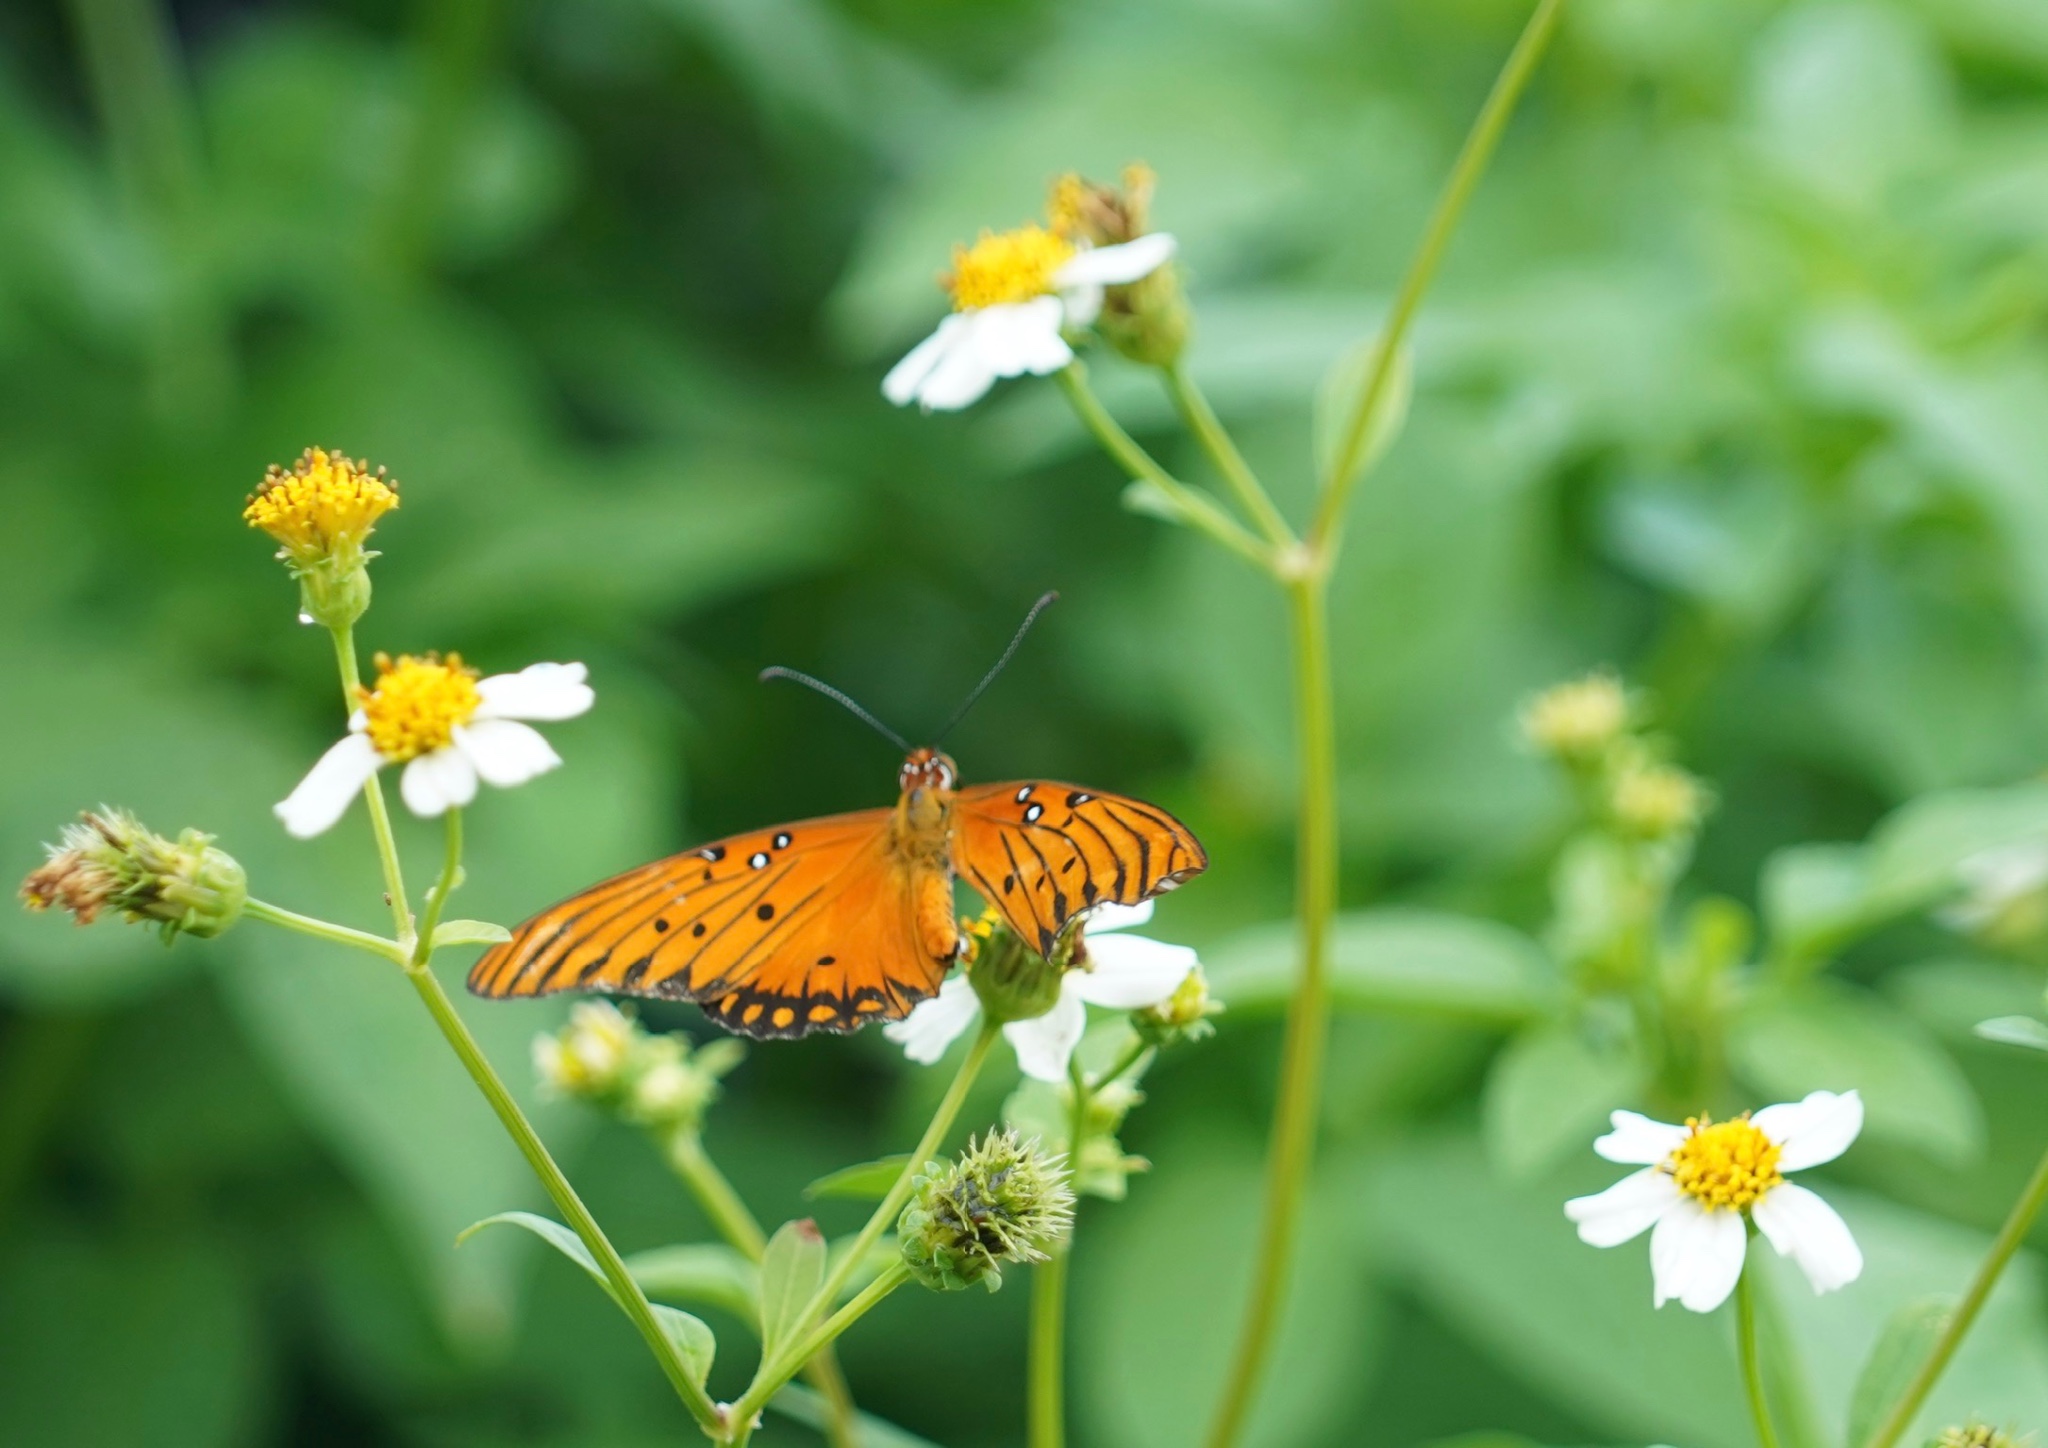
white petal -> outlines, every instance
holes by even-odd
[[[1670,1174],[1647,1168],[1624,1178],[1599,1194],[1572,1199],[1565,1204],[1566,1217],[1578,1224],[1579,1238],[1591,1246],[1606,1248],[1625,1243],[1652,1227],[1682,1196]]]
[[[997,373],[982,353],[981,336],[989,308],[980,311],[956,314],[957,329],[934,365],[915,391],[915,400],[927,410],[957,410],[968,406],[986,393],[997,378]]]
[[[981,357],[995,376],[1007,378],[1024,374],[1043,375],[1060,370],[1073,360],[1073,353],[1060,335],[1065,313],[1059,297],[1042,296],[1020,303],[982,309],[974,341]]]
[[[1063,288],[1060,293],[1067,327],[1084,328],[1093,324],[1100,313],[1105,299],[1105,290],[1101,286],[1092,284]]]
[[[477,771],[469,757],[458,748],[452,745],[412,759],[402,774],[401,793],[406,805],[417,815],[430,818],[440,815],[450,808],[467,806],[473,799],[478,785]]]
[[[1656,1306],[1675,1298],[1689,1310],[1704,1313],[1716,1309],[1732,1291],[1742,1269],[1746,1247],[1746,1230],[1741,1213],[1725,1209],[1708,1211],[1692,1198],[1680,1197],[1657,1222],[1650,1244]]]
[[[351,733],[328,749],[290,795],[273,809],[291,835],[308,839],[330,829],[384,762],[366,734]]]
[[[1837,1212],[1815,1193],[1796,1184],[1784,1183],[1772,1189],[1752,1206],[1752,1215],[1758,1227],[1781,1255],[1791,1256],[1806,1275],[1817,1294],[1832,1291],[1858,1278],[1864,1260],[1851,1232]]]
[[[1594,1151],[1605,1159],[1622,1164],[1655,1165],[1665,1160],[1687,1137],[1687,1128],[1658,1122],[1634,1112],[1616,1111],[1609,1116],[1613,1131],[1595,1140]]]
[[[501,718],[547,721],[573,718],[587,711],[594,702],[594,691],[586,684],[587,668],[581,663],[537,663],[515,674],[491,676],[480,681],[477,687],[482,701],[474,717],[480,719]]]
[[[942,984],[937,995],[918,1004],[905,1019],[884,1026],[884,1036],[904,1047],[906,1056],[919,1064],[933,1064],[943,1057],[947,1049],[979,1015],[979,1002],[971,985],[964,975],[956,975]]]
[[[1864,1110],[1859,1093],[1853,1090],[1839,1095],[1824,1090],[1811,1093],[1800,1102],[1768,1106],[1753,1116],[1755,1126],[1781,1148],[1778,1166],[1783,1173],[1801,1170],[1838,1158],[1856,1138],[1863,1124]]]
[[[1194,949],[1128,934],[1113,935],[1091,942],[1088,947],[1089,968],[1071,971],[1062,983],[1085,1002],[1116,1010],[1135,1010],[1160,1003],[1172,996],[1198,962]]]
[[[1147,899],[1135,905],[1124,905],[1108,902],[1091,907],[1085,915],[1085,928],[1089,935],[1138,927],[1148,923],[1153,915],[1156,901]]]
[[[1063,288],[1090,285],[1116,285],[1134,282],[1156,270],[1172,258],[1177,248],[1176,240],[1171,233],[1155,232],[1136,238],[1131,242],[1081,251],[1055,274],[1055,284]]]
[[[942,320],[937,328],[899,361],[884,378],[882,388],[885,398],[894,405],[903,406],[916,399],[924,383],[943,358],[957,341],[965,323],[964,313],[952,313]]]
[[[454,743],[468,758],[484,781],[503,788],[519,785],[562,764],[560,757],[539,732],[526,724],[509,719],[479,719],[469,725],[453,729]]]
[[[1067,987],[1074,977],[1072,972],[1063,982],[1059,999],[1050,1011],[1036,1018],[1006,1024],[1002,1029],[1016,1055],[1020,1069],[1027,1075],[1042,1081],[1057,1083],[1067,1080],[1069,1061],[1086,1028],[1086,1012],[1080,996]]]

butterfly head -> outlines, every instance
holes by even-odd
[[[914,825],[935,826],[941,821],[951,800],[957,777],[956,767],[949,756],[932,748],[922,747],[910,752],[898,773],[904,811]]]

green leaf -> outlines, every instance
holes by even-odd
[[[861,1200],[880,1200],[886,1197],[911,1159],[907,1153],[848,1166],[816,1179],[804,1188],[803,1194],[807,1199],[842,1198]]]
[[[544,1240],[583,1269],[623,1312],[626,1307],[581,1239],[569,1227],[537,1214],[511,1210],[474,1223],[457,1236],[458,1245],[490,1225],[519,1226]],[[716,1338],[708,1326],[690,1314],[660,1303],[652,1303],[652,1313],[667,1339],[676,1347],[691,1377],[701,1386],[707,1377],[715,1356]]]
[[[829,1421],[829,1407],[820,1393],[799,1383],[788,1383],[769,1400],[768,1408],[823,1434]],[[874,1415],[856,1410],[855,1416],[855,1440],[860,1448],[937,1448],[931,1442]]]
[[[1955,1062],[1916,1021],[1870,993],[1829,981],[1815,981],[1794,991],[1758,1000],[1735,1019],[1728,1038],[1731,1064],[1750,1086],[1772,1100],[1796,1100],[1811,1090],[1858,1090],[1863,1094],[1869,1133],[1911,1146],[1958,1165],[1982,1153],[1986,1131],[1981,1106]]]
[[[433,944],[435,949],[451,946],[478,944],[494,944],[509,941],[512,937],[509,929],[493,923],[479,920],[457,919],[442,922],[434,931]]]
[[[1332,998],[1349,1009],[1414,1011],[1513,1025],[1545,1013],[1557,995],[1556,974],[1541,949],[1524,934],[1493,922],[1436,911],[1399,907],[1339,914],[1332,930],[1330,970]],[[1204,957],[1213,992],[1232,1013],[1282,1007],[1293,994],[1299,965],[1298,937],[1293,922],[1275,922],[1232,937]]]
[[[1949,1320],[1956,1302],[1952,1297],[1936,1296],[1909,1301],[1890,1317],[1862,1369],[1851,1398],[1847,1444],[1860,1448],[1896,1402]]]
[[[1381,344],[1378,337],[1354,345],[1333,364],[1323,379],[1316,396],[1314,424],[1315,456],[1319,475],[1329,479],[1338,462],[1337,455],[1362,397]],[[1378,401],[1363,433],[1357,455],[1344,482],[1368,472],[1397,440],[1404,426],[1413,393],[1413,349],[1404,343],[1394,357]]]
[[[810,1218],[785,1223],[768,1242],[760,1266],[760,1321],[764,1359],[772,1357],[790,1336],[804,1329],[804,1313],[825,1278],[828,1252],[824,1238]]]
[[[1641,1063],[1622,1041],[1606,1046],[1591,1040],[1579,1023],[1561,1022],[1523,1033],[1499,1053],[1488,1075],[1482,1103],[1485,1137],[1490,1156],[1512,1175],[1525,1176],[1551,1166],[1571,1146],[1583,1147],[1598,1133],[1611,1111],[1634,1103],[1644,1083]]]
[[[2032,1017],[2020,1016],[2009,1016],[1986,1020],[1975,1026],[1975,1034],[1986,1040],[2048,1053],[2048,1025]]]
[[[629,1273],[650,1297],[671,1297],[721,1309],[748,1323],[759,1321],[760,1269],[736,1250],[722,1243],[694,1243],[655,1248],[625,1258]]]

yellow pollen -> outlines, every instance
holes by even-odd
[[[341,455],[310,447],[289,470],[273,465],[245,508],[243,517],[252,526],[270,533],[297,562],[308,562],[331,556],[340,548],[360,546],[380,517],[400,504],[396,488],[382,468],[372,468]]]
[[[978,957],[981,946],[990,938],[1001,919],[999,913],[992,908],[985,908],[979,917],[972,919],[962,918],[960,924],[964,945],[964,961],[971,965]]]
[[[1076,254],[1076,246],[1063,236],[1034,224],[1003,233],[984,232],[972,247],[955,247],[953,269],[943,282],[953,296],[956,310],[967,311],[1020,302],[1055,292],[1055,274]]]
[[[1724,1123],[1714,1124],[1709,1117],[1688,1118],[1688,1137],[1659,1167],[1670,1174],[1681,1191],[1697,1200],[1710,1211],[1719,1208],[1746,1210],[1784,1180],[1777,1167],[1781,1149],[1744,1115]]]
[[[1090,195],[1087,183],[1077,174],[1069,172],[1061,176],[1054,182],[1048,197],[1047,212],[1051,231],[1062,237],[1072,237],[1079,234],[1088,211]]]
[[[395,662],[382,652],[374,659],[380,675],[375,690],[359,689],[359,699],[366,717],[366,731],[379,754],[390,762],[403,762],[448,746],[454,728],[469,721],[481,703],[474,671],[463,666],[459,654],[450,654],[444,662],[438,655],[402,656]]]

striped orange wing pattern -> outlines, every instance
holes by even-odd
[[[1021,938],[1047,956],[1072,916],[1101,901],[1132,905],[1190,879],[1207,867],[1207,854],[1192,833],[1167,811],[1134,799],[1057,782],[1021,781],[962,789],[955,798],[952,848],[955,867]]]
[[[571,989],[694,1000],[723,1027],[754,1037],[796,1037],[820,1030],[846,1033],[873,1019],[896,1020],[935,991],[957,954],[950,877],[943,862],[906,858],[892,846],[888,808],[804,821],[741,834],[626,872],[540,913],[476,962],[468,982],[473,993],[488,997],[533,996]]]

